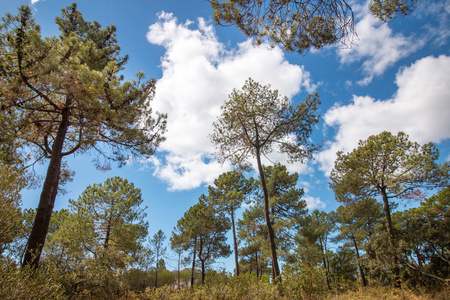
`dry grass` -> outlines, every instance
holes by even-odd
[[[330,300],[388,300],[394,299],[397,300],[450,300],[450,290],[446,289],[439,291],[432,292],[420,291],[413,291],[405,288],[397,289],[393,288],[375,287],[367,287],[365,288],[361,288],[356,291],[347,291],[346,293],[339,295],[331,295],[327,298]]]
[[[218,299],[223,300],[239,300],[244,299],[248,300],[259,299],[302,300],[374,300],[450,300],[450,289],[432,292],[418,291],[409,290],[404,288],[400,289],[381,287],[371,287],[361,288],[355,291],[346,291],[341,294],[311,295],[305,297],[290,295],[279,296],[278,292],[271,286],[261,286],[257,289],[253,286],[248,289],[245,288],[240,290],[241,287],[224,285],[226,286],[216,286],[207,288],[203,287],[199,287],[193,290],[172,290],[167,288],[160,288],[155,291],[142,294],[138,294],[130,293],[120,299],[135,299],[144,300],[163,299],[182,300],[186,299],[203,300],[214,300]]]

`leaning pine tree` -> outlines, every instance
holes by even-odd
[[[144,74],[140,72],[135,80],[125,82],[119,74],[127,61],[127,57],[120,57],[114,25],[102,29],[98,22],[85,21],[77,8],[76,3],[62,10],[62,16],[55,19],[61,34],[57,36],[43,38],[40,33],[40,28],[32,17],[32,12],[29,6],[22,6],[17,16],[7,15],[0,26],[0,76],[2,84],[0,102],[1,114],[15,126],[14,138],[23,142],[27,149],[36,149],[37,159],[49,158],[49,163],[47,172],[43,185],[35,220],[26,248],[22,264],[37,267],[48,229],[61,175],[62,158],[75,152],[80,153],[96,150],[107,159],[118,160],[122,165],[128,156],[150,157],[163,138],[166,116],[151,111],[148,101],[154,94],[155,80],[144,81]]]

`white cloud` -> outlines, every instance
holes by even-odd
[[[331,172],[336,156],[336,152],[340,150],[346,152],[352,151],[357,145],[359,140],[364,139],[371,135],[380,133],[385,130],[395,133],[402,131],[410,135],[410,139],[419,143],[438,142],[450,138],[450,101],[450,94],[449,90],[450,82],[450,57],[442,55],[438,57],[426,57],[419,60],[409,67],[402,70],[396,75],[397,92],[392,99],[384,101],[374,99],[368,96],[353,96],[352,104],[341,106],[336,105],[328,110],[324,116],[325,124],[329,126],[334,126],[338,129],[334,142],[329,142],[326,150],[320,153],[317,159],[321,165],[320,169],[327,173]]]
[[[313,210],[326,207],[326,204],[320,200],[320,198],[313,197],[309,196],[304,196],[303,199],[307,204],[308,211],[309,210]]]
[[[427,30],[427,36],[428,40],[432,41],[436,45],[441,46],[445,46],[450,36],[450,0],[443,1],[441,0],[435,1],[430,1],[425,5],[419,5],[418,9],[414,12],[414,16],[418,18],[428,18],[435,21],[433,22],[429,22],[424,26]]]
[[[154,110],[168,114],[167,140],[160,147],[164,157],[154,158],[153,161],[156,167],[155,175],[169,183],[169,189],[176,190],[194,188],[204,184],[209,184],[220,174],[230,168],[228,164],[222,167],[211,159],[210,153],[215,151],[207,135],[212,133],[212,124],[220,112],[220,107],[234,88],[240,89],[249,77],[263,84],[271,84],[272,89],[278,89],[283,96],[291,97],[299,92],[302,87],[310,92],[315,87],[311,82],[309,74],[299,66],[290,64],[285,59],[282,50],[265,45],[254,47],[250,41],[239,44],[236,49],[229,50],[219,41],[212,26],[205,23],[202,18],[198,18],[198,28],[194,30],[193,22],[188,21],[181,25],[172,14],[163,12],[159,16],[159,21],[149,27],[147,38],[149,42],[164,47],[166,52],[161,61],[163,73],[162,78],[157,81],[156,95],[152,104]]]
[[[356,23],[356,31],[358,35],[357,44],[351,48],[339,49],[338,52],[342,64],[348,64],[363,61],[362,66],[362,70],[366,77],[357,83],[361,85],[366,85],[370,83],[374,77],[383,74],[386,69],[402,58],[407,56],[415,51],[424,44],[420,39],[410,37],[406,37],[400,34],[393,34],[387,23],[382,23],[371,14],[368,8],[368,4],[363,6],[356,6],[356,13],[360,15],[361,19]]]

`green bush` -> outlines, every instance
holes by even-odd
[[[324,269],[314,266],[302,265],[299,269],[295,269],[287,267],[286,266],[283,278],[282,286],[284,294],[289,299],[323,299],[327,291],[326,277]]]
[[[40,299],[63,299],[63,291],[60,285],[56,283],[54,279],[49,274],[44,271],[39,270],[35,271],[31,270],[28,268],[21,269],[15,262],[7,258],[0,258],[0,299],[4,300],[29,299],[37,300]]]

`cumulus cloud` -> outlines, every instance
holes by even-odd
[[[320,198],[309,196],[304,196],[303,199],[306,202],[308,210],[313,210],[323,208],[327,207],[326,206],[326,204],[320,200]]]
[[[374,99],[368,96],[353,96],[352,103],[342,106],[336,105],[329,109],[324,116],[325,125],[334,126],[337,130],[334,142],[328,142],[327,149],[317,155],[321,170],[328,174],[333,166],[337,151],[350,152],[357,146],[359,140],[364,139],[371,135],[378,134],[385,130],[395,133],[402,131],[410,135],[410,139],[419,143],[434,142],[438,143],[443,140],[450,138],[450,104],[449,100],[450,72],[450,57],[443,55],[437,57],[429,56],[419,60],[409,67],[402,70],[396,75],[397,93],[390,99],[383,101]]]
[[[349,64],[363,61],[362,66],[362,70],[366,77],[357,83],[361,85],[366,85],[370,83],[374,77],[383,74],[387,68],[391,66],[402,58],[414,52],[424,44],[420,39],[410,37],[406,37],[401,34],[393,34],[387,23],[382,23],[371,14],[368,8],[368,4],[363,6],[356,6],[355,10],[360,19],[356,25],[356,31],[358,35],[357,45],[355,45],[351,48],[339,49],[338,52],[341,64]]]
[[[310,79],[309,73],[299,66],[287,62],[281,49],[263,45],[255,48],[250,41],[241,43],[234,49],[228,49],[218,39],[213,27],[200,18],[195,23],[191,21],[181,23],[170,13],[161,12],[157,23],[150,26],[147,35],[148,42],[165,47],[165,54],[161,59],[162,78],[157,81],[156,92],[152,105],[155,110],[168,114],[167,140],[160,147],[161,153],[153,159],[156,176],[169,183],[169,189],[178,190],[194,188],[204,184],[209,184],[223,172],[229,169],[229,165],[221,166],[211,158],[211,154],[215,151],[207,136],[212,133],[212,124],[220,113],[220,107],[234,88],[240,89],[249,77],[265,85],[270,83],[273,89],[278,89],[283,96],[291,97],[299,92],[302,88],[310,92],[315,88]]]

